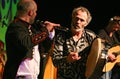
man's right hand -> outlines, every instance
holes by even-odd
[[[54,23],[47,21],[45,21],[44,24],[48,31],[51,32],[53,31],[54,27],[57,27],[61,25],[59,24]]]
[[[80,59],[81,58],[78,54],[77,52],[71,52],[67,57],[67,61],[69,62],[73,62]]]

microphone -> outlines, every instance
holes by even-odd
[[[68,31],[69,29],[69,28],[61,26],[55,26],[54,29],[62,31]],[[43,27],[45,27],[44,21],[36,20],[37,21],[35,22]]]

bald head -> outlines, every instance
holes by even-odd
[[[37,6],[35,2],[33,1],[35,0],[20,0],[17,6],[17,12],[16,16],[19,16],[17,17],[22,16],[26,16],[30,10],[33,10],[37,8]]]

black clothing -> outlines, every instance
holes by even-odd
[[[6,42],[7,57],[7,61],[5,67],[4,73],[3,75],[3,79],[15,79],[18,68],[22,60],[24,60],[26,58],[32,58],[33,54],[32,50],[35,45],[40,43],[41,42],[48,36],[48,32],[46,28],[44,26],[44,28],[42,27],[39,31],[37,30],[28,23],[18,18],[15,18],[13,22],[11,23],[10,24],[7,29],[6,34],[5,40]]]
[[[120,45],[120,31],[117,31],[113,32],[113,33],[112,37],[110,37],[107,31],[105,30],[107,29],[101,29],[98,33],[101,38],[106,40],[106,41],[109,45],[111,47],[118,45]],[[111,71],[112,71],[111,78],[109,79],[120,79],[120,65],[119,67],[116,63],[115,65]],[[110,76],[109,75],[109,77],[110,77]]]

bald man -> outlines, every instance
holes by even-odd
[[[5,68],[3,75],[3,79],[37,79],[39,73],[40,67],[40,53],[38,49],[39,44],[45,40],[45,39],[49,37],[49,32],[53,30],[54,26],[58,26],[58,24],[53,23],[46,21],[44,27],[40,27],[39,31],[38,29],[36,30],[32,25],[34,22],[35,18],[37,14],[36,12],[37,10],[37,6],[34,0],[20,0],[17,6],[17,10],[16,15],[14,19],[9,25],[6,32],[6,38],[5,36],[6,45],[7,57],[8,59],[6,63]]]

